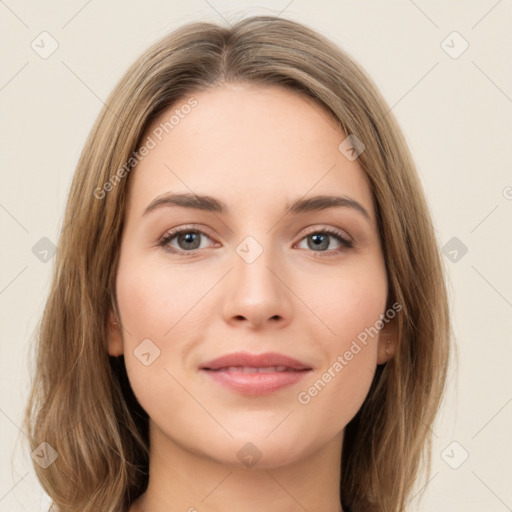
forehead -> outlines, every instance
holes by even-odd
[[[279,86],[264,86],[245,84],[225,84],[185,97],[161,114],[146,131],[142,144],[151,139],[154,146],[135,168],[130,177],[130,204],[140,213],[155,196],[169,191],[204,194],[219,198],[234,210],[249,209],[252,203],[260,209],[264,205],[271,209],[298,197],[322,194],[340,194],[349,195],[362,203],[369,212],[373,212],[372,197],[366,178],[357,161],[351,161],[337,148],[347,136],[326,111],[307,96]]]

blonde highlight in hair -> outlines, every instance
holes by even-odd
[[[397,301],[403,308],[397,316],[398,344],[393,360],[379,366],[363,406],[347,426],[343,445],[340,489],[344,507],[353,512],[403,512],[423,461],[430,472],[431,426],[437,414],[445,385],[450,347],[449,309],[441,259],[425,197],[411,156],[395,118],[370,78],[350,57],[329,40],[299,23],[275,17],[259,16],[243,19],[229,29],[208,23],[189,23],[152,46],[131,66],[110,95],[88,137],[73,178],[58,247],[52,284],[37,336],[34,378],[24,420],[32,449],[47,441],[59,455],[47,469],[34,464],[38,478],[59,512],[123,512],[147,489],[149,465],[148,417],[132,393],[122,356],[113,358],[107,352],[108,315],[116,310],[115,279],[130,175],[127,170],[100,199],[96,194],[133,155],[152,121],[166,109],[193,94],[227,82],[245,82],[286,87],[314,99],[347,134],[354,134],[366,145],[358,160],[373,194],[389,286],[388,306]]]

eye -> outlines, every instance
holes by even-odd
[[[158,244],[171,253],[178,253],[182,254],[187,253],[193,253],[198,250],[202,249],[201,244],[201,237],[211,238],[202,231],[197,229],[185,228],[181,228],[179,229],[173,230],[164,234]],[[178,247],[173,246],[172,243],[174,240]]]
[[[314,252],[327,253],[325,256],[337,255],[344,250],[349,249],[353,247],[354,243],[339,232],[337,230],[325,228],[320,230],[313,231],[307,235],[302,240],[307,240],[307,249],[310,249]],[[337,240],[339,246],[329,249],[331,239]]]

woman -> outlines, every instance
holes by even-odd
[[[26,418],[37,474],[58,511],[239,510],[357,512],[404,510],[424,455],[429,471],[430,432],[445,386],[450,339],[449,316],[442,266],[427,207],[415,167],[395,119],[370,78],[343,51],[308,27],[275,17],[262,16],[245,19],[229,29],[206,23],[187,24],[150,48],[131,67],[113,91],[90,134],[77,167],[67,204],[51,291],[41,323],[35,377]]]

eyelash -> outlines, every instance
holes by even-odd
[[[341,247],[327,251],[309,251],[314,253],[316,257],[324,257],[337,256],[344,250],[350,249],[354,247],[354,243],[350,240],[344,237],[336,230],[329,228],[325,228],[312,231],[304,236],[300,241],[312,235],[317,234],[329,235],[337,239],[340,243]],[[183,233],[197,233],[205,236],[211,239],[205,232],[195,228],[188,227],[172,230],[164,234],[158,243],[165,250],[170,253],[179,255],[192,256],[196,254],[203,249],[196,249],[189,251],[182,251],[169,247],[169,242],[177,236]]]

